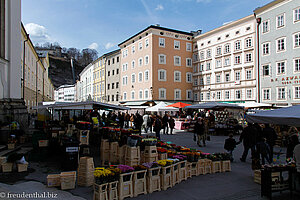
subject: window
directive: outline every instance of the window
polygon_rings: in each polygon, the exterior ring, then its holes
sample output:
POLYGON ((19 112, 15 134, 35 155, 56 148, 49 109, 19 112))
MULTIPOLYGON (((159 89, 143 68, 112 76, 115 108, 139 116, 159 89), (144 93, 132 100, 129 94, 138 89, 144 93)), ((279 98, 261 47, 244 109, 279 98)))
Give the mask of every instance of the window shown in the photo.
POLYGON ((127 93, 125 91, 123 94, 123 100, 127 100, 127 93))
POLYGON ((222 48, 220 46, 216 48, 216 54, 217 56, 222 54, 222 48))
POLYGON ((284 25, 284 14, 280 14, 282 15, 278 15, 277 18, 277 28, 283 27, 284 25))
POLYGON ((298 8, 294 10, 294 22, 300 21, 300 8, 298 8))
POLYGON ((192 98, 192 90, 186 90, 186 98, 187 100, 191 100, 192 98))
POLYGON ((206 99, 209 100, 210 100, 210 92, 207 92, 206 95, 206 99))
POLYGON ((149 98, 149 90, 146 89, 144 92, 144 98, 147 99, 149 98))
POLYGON ((162 54, 159 54, 159 64, 166 64, 166 55, 162 54))
POLYGON ((110 99, 110 95, 107 96, 107 100, 109 103, 110 99))
POLYGON ((186 58, 186 66, 188 67, 192 67, 192 59, 190 58, 186 58))
POLYGON ((179 89, 175 89, 174 92, 174 99, 177 100, 181 100, 181 90, 179 89))
POLYGON ((224 48, 224 53, 230 53, 230 44, 226 44, 224 48))
POLYGON ((181 57, 179 56, 174 56, 174 65, 177 66, 181 66, 181 57))
POLYGON ((240 80, 240 71, 236 71, 238 72, 235 72, 235 80, 238 81, 240 80))
POLYGON ((251 80, 252 78, 252 70, 246 70, 246 80, 251 80))
POLYGON ((300 47, 300 33, 296 33, 294 36, 294 48, 300 47))
POLYGON ((186 82, 188 83, 192 83, 192 73, 191 72, 187 72, 186 75, 186 82))
POLYGON ((143 59, 141 58, 139 58, 138 62, 139 66, 142 66, 143 62, 143 59))
POLYGON ((250 89, 246 90, 246 97, 247 99, 251 99, 252 97, 252 91, 253 90, 250 89))
POLYGON ((284 51, 285 49, 285 38, 280 38, 282 39, 278 39, 277 42, 277 52, 284 51))
POLYGON ((204 63, 202 63, 201 62, 199 71, 204 71, 204 63))
POLYGON ((143 91, 141 89, 139 92, 139 99, 143 99, 143 91))
POLYGON ((286 98, 285 92, 285 88, 277 88, 277 92, 278 96, 277 95, 278 99, 279 100, 285 100, 286 98))
POLYGON ((108 91, 110 88, 110 84, 108 84, 107 87, 108 91))
POLYGON ((203 101, 204 100, 204 96, 202 92, 200 95, 200 101, 203 101))
POLYGON ((139 42, 139 46, 138 44, 139 48, 139 50, 142 50, 143 47, 142 42, 139 42))
POLYGON ((270 66, 268 65, 263 65, 263 76, 269 76, 270 74, 270 66))
POLYGON ((236 90, 235 93, 235 99, 241 99, 241 90, 236 90))
POLYGON ((128 83, 128 77, 127 76, 123 76, 122 80, 122 84, 125 85, 129 84, 128 83))
POLYGON ((208 59, 211 58, 211 49, 208 49, 206 52, 207 55, 206 56, 208 59))
POLYGON ((159 47, 165 47, 165 39, 163 38, 159 38, 159 47))
POLYGON ((116 82, 116 89, 120 88, 119 87, 119 82, 116 82))
POLYGON ((194 86, 197 86, 198 84, 198 78, 194 78, 194 86))
POLYGON ((117 64, 119 61, 119 57, 117 57, 117 64))
POLYGON ((217 59, 219 60, 216 60, 216 68, 218 68, 222 67, 222 63, 221 59, 217 59))
POLYGON ((241 57, 242 56, 239 55, 235 56, 235 64, 241 64, 241 57))
POLYGON ((146 70, 144 76, 145 81, 148 81, 149 79, 149 70, 146 70))
POLYGON ((224 66, 229 66, 230 64, 230 57, 225 57, 224 60, 224 66))
POLYGON ((246 62, 252 62, 253 61, 252 58, 252 53, 246 53, 246 62))
POLYGON ((269 55, 270 51, 270 43, 264 43, 263 46, 263 55, 269 55))
POLYGON ((174 49, 180 49, 180 41, 176 41, 175 39, 174 44, 174 49))
POLYGON ((114 89, 114 83, 112 83, 112 87, 110 88, 114 89))
POLYGON ((110 65, 110 60, 108 60, 108 65, 110 65))
POLYGON ((200 85, 204 85, 204 82, 203 77, 200 77, 200 85))
POLYGON ((211 70, 211 62, 206 62, 206 70, 211 70))
POLYGON ((149 63, 149 56, 145 56, 145 65, 148 65, 149 63))
POLYGON ((132 46, 132 54, 136 53, 135 52, 135 46, 132 46))
POLYGON ((206 83, 208 86, 211 82, 211 77, 209 76, 208 75, 206 79, 206 83))
POLYGON ((159 88, 159 99, 166 99, 166 89, 164 88, 159 88))
POLYGON ((110 71, 108 71, 108 76, 110 76, 110 71))
POLYGON ((270 89, 263 89, 263 99, 266 100, 270 100, 270 89))
POLYGON ((191 51, 192 49, 192 44, 190 43, 186 43, 186 51, 191 51))
POLYGON ((115 73, 114 69, 113 71, 112 69, 112 75, 116 74, 115 73))
POLYGON ((135 99, 135 92, 133 91, 131 91, 131 99, 135 99))
POLYGON ((139 72, 138 77, 138 81, 141 82, 143 81, 143 73, 141 72, 139 72))
POLYGON ((131 77, 131 82, 132 84, 136 82, 135 74, 132 74, 131 77))
POLYGON ((181 82, 181 72, 179 71, 174 71, 174 82, 181 82))
POLYGON ((225 91, 225 99, 230 99, 230 91, 225 91))
POLYGON ((225 82, 229 82, 230 80, 230 75, 231 74, 227 73, 225 75, 225 82))
POLYGON ((216 99, 219 100, 221 99, 221 93, 222 92, 218 91, 216 93, 216 99))
POLYGON ((124 72, 128 70, 128 64, 126 62, 124 65, 123 63, 122 70, 123 72, 124 70, 124 72))
POLYGON ((204 51, 201 51, 200 54, 200 60, 204 60, 204 51))
POLYGON ((117 69, 116 72, 116 74, 119 74, 119 69, 117 69))
POLYGON ((239 40, 235 42, 235 51, 241 50, 241 41, 239 40))
POLYGON ((133 70, 135 67, 135 62, 134 59, 131 63, 131 66, 133 70))
POLYGON ((149 45, 149 39, 146 39, 145 42, 145 47, 146 49, 149 45))
POLYGON ((296 99, 300 99, 300 87, 298 86, 296 86, 294 92, 295 90, 295 94, 294 98, 296 99))
POLYGON ((221 81, 221 76, 222 75, 218 74, 216 76, 216 83, 220 83, 221 81))
POLYGON ((252 47, 252 38, 248 38, 245 40, 246 46, 246 48, 248 48, 252 47))
POLYGON ((158 81, 166 81, 166 70, 161 69, 159 70, 158 71, 158 81))
POLYGON ((300 71, 300 59, 298 58, 294 60, 294 69, 297 73, 298 72, 300 71))
POLYGON ((284 74, 285 72, 285 61, 280 61, 282 62, 278 62, 277 65, 277 74, 284 74))
POLYGON ((265 21, 263 23, 263 30, 262 28, 263 33, 265 33, 269 32, 269 20, 265 21))
POLYGON ((194 93, 194 101, 198 101, 198 93, 194 93))

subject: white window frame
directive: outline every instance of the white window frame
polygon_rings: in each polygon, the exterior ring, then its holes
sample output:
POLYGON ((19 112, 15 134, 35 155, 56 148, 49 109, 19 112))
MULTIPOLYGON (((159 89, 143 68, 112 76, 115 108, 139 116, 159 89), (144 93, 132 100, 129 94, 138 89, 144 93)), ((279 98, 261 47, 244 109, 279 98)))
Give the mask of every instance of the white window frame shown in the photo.
POLYGON ((192 44, 190 43, 186 43, 186 51, 192 51, 192 44))
POLYGON ((132 60, 131 64, 131 68, 134 69, 135 67, 135 60, 132 60))
POLYGON ((134 100, 135 98, 135 91, 131 91, 131 100, 134 100))
POLYGON ((271 75, 270 64, 265 64, 263 65, 262 66, 262 75, 265 76, 270 76, 271 75), (266 72, 265 67, 268 67, 268 74, 264 73, 266 72))
POLYGON ((192 90, 186 90, 186 100, 192 100, 193 99, 193 95, 192 90), (190 97, 188 97, 189 95, 188 94, 190 93, 190 97))
POLYGON ((147 82, 149 81, 149 77, 150 75, 149 70, 146 70, 144 73, 144 81, 147 82), (148 74, 148 76, 145 75, 148 74))
POLYGON ((230 82, 231 81, 230 77, 230 73, 228 72, 226 73, 225 74, 225 82, 230 82), (229 80, 227 80, 227 75, 229 75, 229 80))
POLYGON ((144 99, 149 99, 149 91, 150 90, 146 89, 144 91, 144 99), (146 94, 147 94, 147 95, 146 96, 146 94))
POLYGON ((211 61, 207 61, 206 64, 206 69, 207 71, 211 70, 211 61))
POLYGON ((123 92, 123 100, 127 100, 127 92, 123 92))
POLYGON ((217 46, 216 49, 216 56, 218 56, 222 55, 222 47, 221 46, 217 46))
POLYGON ((281 38, 276 39, 276 52, 278 53, 286 51, 286 38, 285 37, 281 37, 281 38), (281 42, 282 43, 283 40, 283 48, 282 50, 281 48, 282 44, 281 44, 280 45, 280 50, 279 47, 279 42, 281 42))
POLYGON ((190 58, 186 58, 186 67, 192 67, 192 59, 190 58), (190 64, 189 65, 189 63, 190 63, 190 64))
POLYGON ((270 31, 270 20, 269 19, 262 22, 262 32, 263 34, 271 32, 270 31))
POLYGON ((138 82, 143 82, 143 72, 139 72, 138 75, 138 82))
POLYGON ((230 53, 230 44, 228 43, 224 45, 224 54, 226 54, 230 53))
POLYGON ((241 71, 235 71, 235 79, 236 81, 240 81, 241 79, 241 71))
POLYGON ((211 49, 207 49, 206 54, 206 58, 208 59, 212 57, 212 53, 211 49))
POLYGON ((276 16, 276 29, 279 29, 284 27, 285 25, 285 13, 281 13, 283 14, 280 14, 276 16))
POLYGON ((270 55, 270 49, 271 43, 270 42, 266 42, 262 44, 262 55, 265 56, 270 55))
POLYGON ((159 69, 158 72, 158 81, 167 81, 167 71, 163 69, 159 69), (160 75, 161 72, 164 73, 164 78, 161 78, 160 75))
POLYGON ((200 98, 199 96, 200 101, 203 101, 204 99, 204 94, 202 93, 200 93, 200 98))
POLYGON ((242 90, 235 90, 235 99, 238 100, 242 99, 242 90), (239 94, 240 97, 238 99, 238 92, 239 94))
POLYGON ((224 95, 225 93, 224 98, 225 99, 227 100, 230 99, 230 90, 225 90, 224 95))
POLYGON ((234 47, 235 47, 235 51, 240 51, 241 49, 241 40, 237 40, 236 42, 235 40, 234 47), (237 49, 237 47, 238 47, 238 48, 237 49))
POLYGON ((206 84, 209 85, 211 84, 211 76, 207 76, 206 79, 206 84))
POLYGON ((251 69, 247 69, 246 72, 246 80, 250 80, 254 78, 252 77, 253 75, 253 70, 251 69))
POLYGON ((140 42, 139 41, 138 46, 139 51, 141 51, 143 48, 143 44, 144 43, 140 42))
POLYGON ((300 46, 300 32, 296 32, 298 33, 293 34, 293 48, 299 48, 300 46))
POLYGON ((245 48, 247 49, 248 48, 252 48, 253 46, 253 41, 252 37, 249 37, 245 39, 245 48), (249 44, 250 44, 250 45, 249 46, 249 44))
POLYGON ((247 89, 246 92, 246 99, 252 99, 252 93, 253 95, 252 90, 253 89, 247 89), (249 94, 250 94, 250 95, 249 96, 249 94))
POLYGON ((160 54, 158 55, 159 59, 158 57, 159 61, 159 64, 166 64, 166 55, 164 54, 160 54), (163 62, 161 62, 161 57, 163 57, 163 62))
POLYGON ((295 86, 293 87, 294 93, 294 97, 293 95, 294 99, 300 100, 300 86, 295 86), (298 87, 298 91, 297 93, 297 89, 298 87))
POLYGON ((298 7, 294 9, 293 12, 293 19, 294 23, 296 23, 300 22, 300 7, 298 7))
POLYGON ((147 54, 145 57, 145 65, 148 65, 149 63, 149 56, 147 54))
POLYGON ((246 63, 253 62, 253 53, 245 53, 245 61, 246 63))
POLYGON ((159 38, 159 45, 158 43, 159 47, 161 47, 165 48, 165 38, 159 38))
POLYGON ((181 100, 181 89, 174 89, 174 100, 181 100), (178 98, 176 95, 178 91, 179 96, 178 94, 178 98))
POLYGON ((198 93, 194 93, 193 97, 194 95, 194 101, 198 101, 198 93))
POLYGON ((237 65, 243 63, 241 62, 242 60, 242 56, 240 55, 235 55, 234 60, 234 64, 237 65), (238 56, 239 57, 238 61, 240 62, 237 62, 237 60, 238 56))
POLYGON ((287 69, 286 62, 285 60, 281 61, 276 62, 276 74, 278 75, 282 75, 286 74, 287 69), (284 70, 282 70, 282 66, 280 66, 280 71, 279 68, 278 69, 280 63, 281 64, 284 63, 284 67, 283 65, 284 69, 283 67, 284 70))
POLYGON ((221 100, 222 97, 221 92, 222 91, 217 91, 216 94, 216 98, 217 100, 221 100))
POLYGON ((174 82, 181 82, 181 72, 179 71, 174 71, 174 82), (176 79, 176 74, 179 74, 179 80, 176 79))
POLYGON ((138 94, 139 99, 143 99, 143 90, 139 90, 139 96, 138 94))
POLYGON ((192 73, 191 72, 187 72, 186 75, 186 82, 188 83, 192 83, 192 73), (189 79, 190 76, 190 81, 189 79))
POLYGON ((263 92, 262 96, 263 100, 268 101, 266 100, 271 100, 271 89, 269 88, 263 88, 262 91, 263 92), (269 98, 266 98, 267 97, 269 98))
POLYGON ((136 83, 136 75, 137 74, 133 73, 131 75, 131 82, 132 84, 136 83))
POLYGON ((293 66, 294 72, 300 72, 300 57, 296 58, 294 58, 293 61, 293 66))
POLYGON ((179 56, 174 56, 174 66, 181 66, 181 57, 179 56), (177 58, 179 62, 177 65, 176 60, 177 58))
POLYGON ((124 85, 124 86, 128 84, 128 76, 126 75, 127 76, 123 76, 122 79, 122 85, 124 85))
POLYGON ((174 49, 179 50, 180 50, 180 41, 176 40, 174 40, 174 49))
POLYGON ((159 95, 159 99, 161 100, 165 100, 166 98, 166 88, 160 88, 158 89, 159 95), (164 94, 164 96, 161 95, 162 91, 164 94))
POLYGON ((132 54, 134 54, 136 52, 135 47, 136 46, 132 46, 131 48, 132 52, 131 50, 132 54))
POLYGON ((215 60, 216 68, 221 68, 222 66, 222 60, 221 59, 217 59, 215 60))
POLYGON ((276 90, 276 96, 277 100, 282 101, 286 100, 287 96, 286 94, 287 90, 286 92, 286 87, 277 87, 276 90), (279 89, 284 89, 284 90, 283 94, 281 91, 281 98, 280 96, 279 98, 280 91, 279 93, 279 89), (283 95, 285 97, 282 98, 283 95))
POLYGON ((143 66, 143 58, 141 56, 138 60, 138 65, 139 67, 143 66))
POLYGON ((219 73, 220 74, 216 74, 216 83, 221 83, 221 74, 219 73))
POLYGON ((149 38, 146 38, 145 41, 145 48, 148 48, 149 44, 149 38))
POLYGON ((230 66, 231 57, 224 57, 224 66, 230 66))

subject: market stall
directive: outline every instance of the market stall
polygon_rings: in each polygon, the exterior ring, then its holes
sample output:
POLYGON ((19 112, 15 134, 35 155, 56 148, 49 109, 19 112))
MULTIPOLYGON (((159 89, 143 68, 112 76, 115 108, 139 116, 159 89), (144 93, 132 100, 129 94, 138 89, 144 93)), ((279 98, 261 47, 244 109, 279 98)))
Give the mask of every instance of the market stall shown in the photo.
MULTIPOLYGON (((191 128, 191 126, 193 126, 192 120, 191 119, 181 118, 176 118, 175 121, 175 126, 174 128, 178 130, 185 130, 191 128)), ((192 104, 187 104, 182 102, 178 102, 167 106, 168 107, 172 107, 181 109, 187 106, 189 106, 192 104)))

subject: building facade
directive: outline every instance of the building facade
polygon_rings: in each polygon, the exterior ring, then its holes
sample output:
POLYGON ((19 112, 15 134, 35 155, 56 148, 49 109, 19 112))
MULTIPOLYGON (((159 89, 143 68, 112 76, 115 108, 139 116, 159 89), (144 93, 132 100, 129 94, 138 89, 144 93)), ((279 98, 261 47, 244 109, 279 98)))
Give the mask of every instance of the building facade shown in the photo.
MULTIPOLYGON (((93 87, 94 79, 93 81, 94 67, 94 63, 90 63, 88 66, 87 65, 79 75, 80 78, 79 83, 79 89, 80 91, 78 95, 78 101, 82 101, 93 100, 93 87)), ((78 82, 77 83, 78 85, 78 82)))
POLYGON ((236 103, 256 100, 256 91, 255 44, 255 19, 254 14, 241 19, 224 25, 218 28, 197 36, 194 38, 193 51, 193 83, 194 101, 199 102, 207 102, 211 101, 236 103))
POLYGON ((193 34, 186 32, 151 25, 145 29, 118 45, 121 49, 120 80, 120 91, 122 102, 147 101, 153 100, 174 101, 180 101, 185 100, 192 101, 192 38, 193 34))
POLYGON ((298 0, 277 0, 255 10, 257 21, 257 32, 259 33, 258 44, 258 48, 257 52, 258 56, 257 66, 259 66, 258 73, 260 94, 258 99, 260 102, 274 104, 278 106, 285 106, 299 104, 300 102, 300 22, 300 5, 298 0))
POLYGON ((106 62, 105 66, 106 70, 106 102, 108 103, 115 104, 119 104, 120 97, 119 99, 120 91, 120 51, 119 49, 106 54, 105 53, 106 62))
POLYGON ((54 95, 55 93, 54 98, 56 102, 74 102, 75 100, 76 92, 75 85, 62 85, 55 90, 54 95))
POLYGON ((105 96, 106 91, 105 84, 106 79, 105 74, 105 55, 100 56, 97 60, 93 61, 94 68, 93 77, 93 93, 94 101, 101 102, 105 102, 106 99, 105 96))

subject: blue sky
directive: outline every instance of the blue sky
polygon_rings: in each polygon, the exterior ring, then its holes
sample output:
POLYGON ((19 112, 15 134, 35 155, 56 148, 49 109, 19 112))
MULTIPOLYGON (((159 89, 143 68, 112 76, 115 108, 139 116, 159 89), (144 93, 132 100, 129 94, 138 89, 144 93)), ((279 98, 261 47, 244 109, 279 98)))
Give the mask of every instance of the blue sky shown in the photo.
POLYGON ((220 26, 224 23, 236 20, 252 14, 254 9, 270 2, 272 0, 22 0, 22 21, 26 29, 34 43, 57 42, 62 46, 69 47, 75 47, 81 49, 89 47, 94 48, 99 52, 98 56, 118 48, 117 45, 128 38, 152 24, 159 24, 164 27, 190 32, 200 29, 206 32, 220 26))

